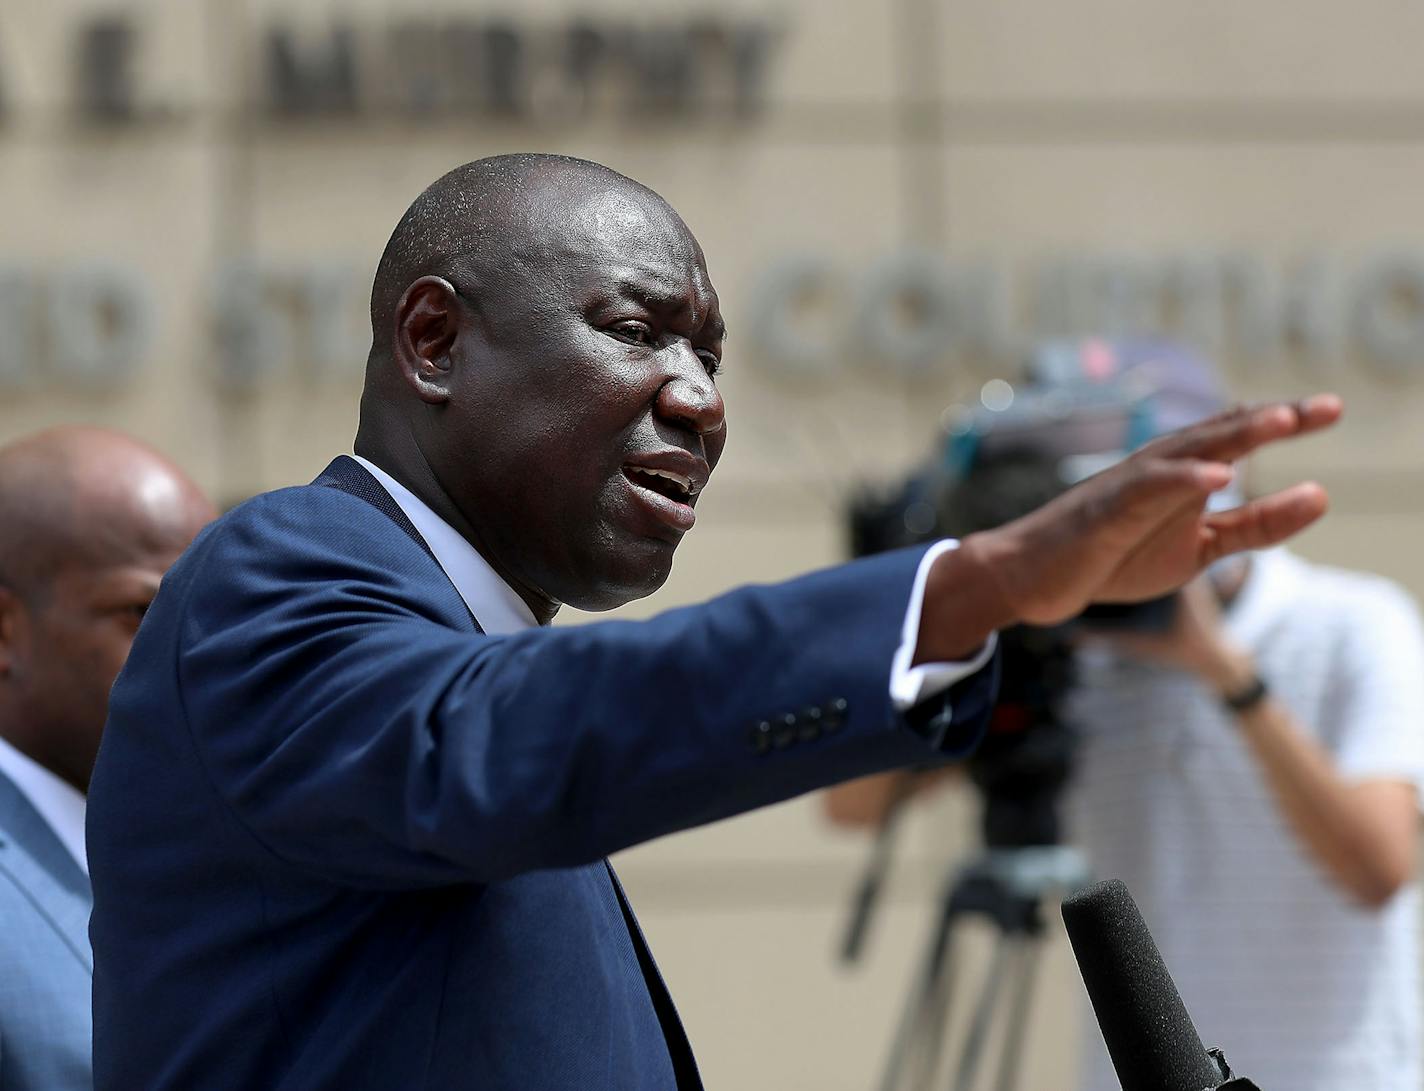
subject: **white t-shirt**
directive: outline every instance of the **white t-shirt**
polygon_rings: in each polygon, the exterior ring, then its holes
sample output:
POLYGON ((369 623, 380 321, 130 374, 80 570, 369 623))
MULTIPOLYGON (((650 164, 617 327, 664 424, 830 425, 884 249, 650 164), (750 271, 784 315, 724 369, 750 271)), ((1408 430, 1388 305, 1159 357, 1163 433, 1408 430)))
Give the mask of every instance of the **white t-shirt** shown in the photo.
MULTIPOLYGON (((1222 1047, 1234 1070, 1269 1091, 1335 1091, 1346 1086, 1382 1091, 1418 1091, 1422 1087, 1417 886, 1411 885, 1378 912, 1359 907, 1330 882, 1289 829, 1231 716, 1202 685, 1184 673, 1123 659, 1096 646, 1081 653, 1080 683, 1067 708, 1083 737, 1068 808, 1071 838, 1086 851, 1097 876, 1122 878, 1138 903, 1206 1045, 1222 1047)), ((1398 586, 1378 577, 1309 565, 1282 549, 1256 555, 1243 590, 1227 614, 1228 632, 1252 653, 1272 692, 1326 748, 1346 779, 1392 778, 1424 785, 1424 636, 1414 604, 1398 586)), ((1115 1091, 1119 1086, 1089 1013, 1081 1091, 1115 1091)))

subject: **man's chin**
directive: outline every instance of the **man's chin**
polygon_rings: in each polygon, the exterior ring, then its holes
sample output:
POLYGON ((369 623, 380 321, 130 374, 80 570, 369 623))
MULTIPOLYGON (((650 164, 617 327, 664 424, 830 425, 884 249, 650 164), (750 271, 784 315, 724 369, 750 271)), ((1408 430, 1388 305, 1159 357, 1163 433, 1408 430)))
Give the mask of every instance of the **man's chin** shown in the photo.
POLYGON ((647 544, 629 547, 615 557, 607 558, 588 579, 579 581, 579 586, 571 589, 561 600, 575 609, 593 612, 607 611, 650 595, 662 587, 670 575, 676 545, 645 540, 647 544))

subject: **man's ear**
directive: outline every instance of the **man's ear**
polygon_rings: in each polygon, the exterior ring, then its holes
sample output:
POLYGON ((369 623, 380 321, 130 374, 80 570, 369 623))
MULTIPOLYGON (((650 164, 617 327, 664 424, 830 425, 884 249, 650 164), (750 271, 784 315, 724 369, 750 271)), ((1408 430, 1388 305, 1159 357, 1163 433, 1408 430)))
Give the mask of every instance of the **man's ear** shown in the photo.
POLYGON ((396 308, 395 357, 404 379, 424 402, 433 405, 446 404, 451 396, 451 351, 459 332, 460 303, 456 290, 448 280, 435 276, 425 276, 416 280, 406 290, 396 308))

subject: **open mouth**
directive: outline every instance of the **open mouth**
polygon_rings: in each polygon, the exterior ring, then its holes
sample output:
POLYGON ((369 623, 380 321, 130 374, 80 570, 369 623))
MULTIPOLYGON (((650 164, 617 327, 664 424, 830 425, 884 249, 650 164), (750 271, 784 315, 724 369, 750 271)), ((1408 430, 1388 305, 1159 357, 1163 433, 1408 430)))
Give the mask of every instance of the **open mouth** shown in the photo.
POLYGON ((624 474, 635 484, 681 504, 688 504, 697 491, 694 483, 690 478, 672 471, 630 465, 624 467, 624 474))

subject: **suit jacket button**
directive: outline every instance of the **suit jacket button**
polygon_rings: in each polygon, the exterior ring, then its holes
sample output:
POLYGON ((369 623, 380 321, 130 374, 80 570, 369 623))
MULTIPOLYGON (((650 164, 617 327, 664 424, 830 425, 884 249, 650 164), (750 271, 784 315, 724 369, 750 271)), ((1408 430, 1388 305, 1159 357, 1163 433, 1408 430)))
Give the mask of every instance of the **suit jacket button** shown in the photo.
POLYGON ((955 726, 951 709, 946 705, 940 708, 929 720, 927 726, 936 744, 941 744, 951 727, 955 726))
POLYGON ((812 706, 803 711, 799 717, 798 740, 803 741, 813 741, 821 736, 822 730, 823 714, 821 708, 812 706))
POLYGON ((826 703, 823 712, 823 729, 828 732, 836 731, 844 725, 848 711, 848 703, 845 698, 839 697, 826 703))
POLYGON ((760 721, 750 731, 749 738, 752 748, 757 754, 766 754, 772 746, 772 724, 767 721, 760 721))
POLYGON ((797 717, 789 713, 779 718, 773 730, 772 739, 773 745, 778 749, 782 749, 788 746, 795 740, 798 723, 797 717))

